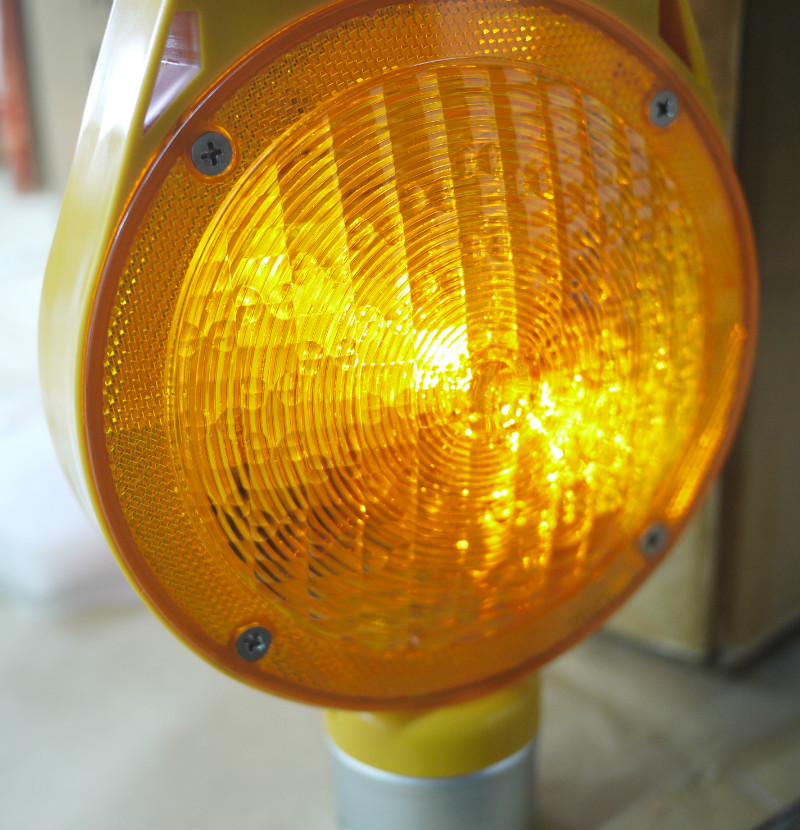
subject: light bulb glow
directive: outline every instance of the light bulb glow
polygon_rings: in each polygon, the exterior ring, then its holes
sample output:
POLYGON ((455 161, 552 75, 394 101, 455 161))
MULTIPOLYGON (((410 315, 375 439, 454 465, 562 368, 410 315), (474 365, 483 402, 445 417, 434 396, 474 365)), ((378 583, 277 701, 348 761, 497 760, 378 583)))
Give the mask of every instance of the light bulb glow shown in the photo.
POLYGON ((741 392, 751 333, 740 218, 721 199, 726 188, 689 102, 668 132, 650 124, 644 104, 666 70, 604 28, 605 23, 559 7, 462 0, 411 5, 375 5, 309 29, 284 52, 272 43, 203 103, 203 124, 217 124, 237 143, 238 167, 219 182, 195 174, 186 155, 188 127, 157 160, 112 254, 89 354, 102 354, 102 377, 89 398, 89 421, 102 425, 96 465, 115 495, 106 497, 127 563, 157 606, 220 664, 270 689, 329 704, 378 706, 439 699, 495 684, 547 658, 592 626, 653 566, 636 547, 643 530, 656 521, 677 532, 718 458, 741 392), (231 653, 232 633, 255 621, 273 633, 268 659, 239 667, 231 653))

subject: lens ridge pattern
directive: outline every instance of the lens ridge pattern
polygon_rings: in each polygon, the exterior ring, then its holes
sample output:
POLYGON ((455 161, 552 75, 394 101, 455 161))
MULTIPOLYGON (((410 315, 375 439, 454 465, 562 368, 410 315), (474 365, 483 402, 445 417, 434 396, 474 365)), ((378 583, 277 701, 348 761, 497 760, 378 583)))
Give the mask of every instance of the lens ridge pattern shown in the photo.
POLYGON ((703 340, 697 243, 672 183, 637 136, 599 102, 570 85, 513 65, 453 61, 399 72, 337 98, 296 124, 263 154, 211 222, 182 285, 168 362, 175 391, 173 438, 188 492, 211 535, 279 605, 323 631, 389 649, 429 638, 468 637, 560 600, 565 590, 576 590, 620 540, 637 528, 665 469, 674 464, 695 418, 703 340), (676 280, 664 250, 683 252, 681 280, 676 280), (422 588, 420 596, 402 589, 410 582, 422 588))
POLYGON ((102 366, 87 394, 87 437, 107 520, 126 566, 155 608, 201 652, 228 671, 266 689, 326 705, 372 707, 431 704, 486 690, 548 659, 596 625, 655 566, 637 542, 653 523, 676 536, 715 469, 742 396, 752 344, 752 292, 743 276, 752 257, 741 206, 732 208, 704 117, 683 92, 681 115, 665 130, 650 122, 648 106, 655 90, 682 87, 662 64, 574 3, 523 4, 509 0, 448 0, 396 3, 347 1, 310 16, 265 42, 208 92, 155 158, 118 229, 101 282, 86 362, 102 366), (207 177, 190 161, 192 143, 211 129, 230 137, 234 161, 221 176, 207 177), (254 625, 271 631, 270 650, 250 663, 237 657, 236 636, 254 625))

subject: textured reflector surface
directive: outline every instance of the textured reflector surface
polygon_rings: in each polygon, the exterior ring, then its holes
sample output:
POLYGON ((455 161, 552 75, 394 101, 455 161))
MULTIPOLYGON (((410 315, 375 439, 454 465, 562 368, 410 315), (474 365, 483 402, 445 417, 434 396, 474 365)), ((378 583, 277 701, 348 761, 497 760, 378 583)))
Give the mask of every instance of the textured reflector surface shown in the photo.
POLYGON ((161 158, 127 221, 102 323, 102 466, 116 493, 110 508, 127 564, 159 609, 201 649, 230 670, 278 691, 336 705, 387 705, 442 698, 498 682, 550 656, 592 626, 653 566, 638 542, 652 524, 677 533, 717 457, 741 388, 747 293, 736 217, 699 128, 687 111, 666 131, 647 120, 647 97, 664 83, 659 70, 594 23, 555 10, 505 3, 445 2, 384 7, 313 27, 288 52, 271 43, 207 98, 201 118, 232 137, 239 163, 218 182, 196 174, 185 154, 194 134, 184 127, 161 158), (270 628, 274 644, 264 661, 240 666, 231 645, 238 630, 253 622, 270 628))

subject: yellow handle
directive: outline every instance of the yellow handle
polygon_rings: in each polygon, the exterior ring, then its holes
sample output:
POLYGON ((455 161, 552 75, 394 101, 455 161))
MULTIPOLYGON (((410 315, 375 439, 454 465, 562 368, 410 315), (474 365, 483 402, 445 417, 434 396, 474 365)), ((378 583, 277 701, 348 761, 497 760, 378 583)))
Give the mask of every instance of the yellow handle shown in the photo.
POLYGON ((264 38, 290 21, 324 4, 321 0, 239 0, 223 3, 216 0, 118 0, 113 5, 89 93, 80 134, 47 267, 40 314, 40 371, 44 401, 56 449, 76 494, 90 517, 96 515, 97 502, 92 484, 83 426, 84 350, 90 313, 97 283, 112 236, 125 206, 147 163, 177 123, 212 81, 264 38), (176 12, 197 14, 200 62, 197 73, 145 130, 145 120, 176 12))

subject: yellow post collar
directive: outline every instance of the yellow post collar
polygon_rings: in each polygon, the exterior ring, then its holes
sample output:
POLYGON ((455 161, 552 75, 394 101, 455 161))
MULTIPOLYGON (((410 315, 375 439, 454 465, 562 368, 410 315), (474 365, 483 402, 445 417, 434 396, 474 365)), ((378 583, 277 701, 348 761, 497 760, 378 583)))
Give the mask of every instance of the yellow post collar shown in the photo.
POLYGON ((539 723, 539 677, 533 673, 520 683, 479 699, 433 710, 380 713, 327 710, 325 718, 328 735, 339 748, 352 757, 371 766, 396 774, 419 777, 445 777, 469 774, 503 760, 521 749, 535 737, 539 723))

